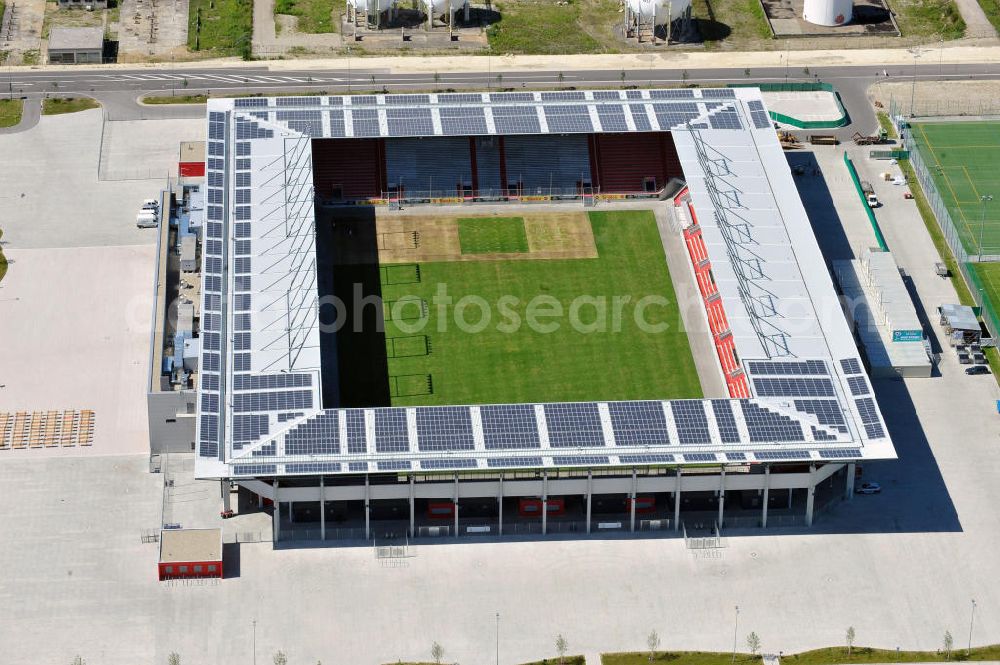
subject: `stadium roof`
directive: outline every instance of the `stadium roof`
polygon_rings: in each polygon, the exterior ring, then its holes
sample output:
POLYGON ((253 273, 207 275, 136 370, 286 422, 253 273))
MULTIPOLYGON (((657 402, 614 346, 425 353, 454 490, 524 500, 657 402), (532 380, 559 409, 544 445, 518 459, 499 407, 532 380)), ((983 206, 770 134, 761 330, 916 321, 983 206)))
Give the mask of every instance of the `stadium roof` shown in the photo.
POLYGON ((643 90, 209 99, 206 220, 203 253, 202 353, 196 474, 201 477, 592 466, 891 458, 895 455, 823 259, 758 90, 643 90), (322 410, 310 138, 649 131, 672 131, 731 329, 754 398, 746 400, 687 400, 322 410))

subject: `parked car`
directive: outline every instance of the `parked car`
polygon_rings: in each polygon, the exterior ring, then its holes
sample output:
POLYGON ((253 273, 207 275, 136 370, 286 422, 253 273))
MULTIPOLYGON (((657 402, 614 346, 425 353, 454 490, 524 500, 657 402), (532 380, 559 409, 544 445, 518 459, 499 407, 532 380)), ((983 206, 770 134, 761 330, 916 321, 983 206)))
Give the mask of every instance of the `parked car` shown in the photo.
POLYGON ((968 375, 977 375, 988 374, 990 373, 988 367, 984 365, 976 365, 971 367, 966 368, 965 373, 968 375))
POLYGON ((876 494, 880 493, 881 489, 880 485, 875 482, 867 482, 856 488, 855 492, 858 494, 876 494))

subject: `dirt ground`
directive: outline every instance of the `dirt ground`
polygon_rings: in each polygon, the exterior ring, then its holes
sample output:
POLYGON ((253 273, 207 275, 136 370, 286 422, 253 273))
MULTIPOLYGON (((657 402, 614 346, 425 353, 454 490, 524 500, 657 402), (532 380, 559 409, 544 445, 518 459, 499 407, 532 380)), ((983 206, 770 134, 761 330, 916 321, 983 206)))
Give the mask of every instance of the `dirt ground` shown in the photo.
MULTIPOLYGON (((585 212, 557 213, 549 212, 527 213, 520 215, 524 221, 529 249, 527 253, 488 253, 462 254, 458 230, 458 216, 402 216, 387 212, 378 214, 376 220, 380 264, 450 261, 472 261, 594 258, 598 256, 588 216, 585 212)), ((491 215, 468 215, 460 218, 489 218, 491 215)))
POLYGON ((869 97, 874 101, 879 101, 887 112, 893 99, 902 112, 909 115, 911 94, 914 100, 914 107, 917 115, 943 116, 978 115, 993 115, 1000 114, 1000 81, 917 81, 915 88, 908 82, 881 81, 869 88, 869 97))

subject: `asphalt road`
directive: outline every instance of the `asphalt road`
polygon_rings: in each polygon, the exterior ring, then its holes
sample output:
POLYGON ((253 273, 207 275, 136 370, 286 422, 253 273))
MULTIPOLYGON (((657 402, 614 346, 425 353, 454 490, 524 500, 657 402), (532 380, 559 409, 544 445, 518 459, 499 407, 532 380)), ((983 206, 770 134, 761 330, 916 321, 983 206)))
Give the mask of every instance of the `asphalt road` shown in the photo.
POLYGON ((625 84, 638 85, 724 84, 734 82, 768 82, 821 80, 833 84, 840 93, 851 117, 850 130, 871 131, 875 125, 875 117, 865 98, 866 89, 879 79, 901 80, 992 79, 1000 77, 1000 64, 895 66, 884 70, 869 66, 812 67, 808 71, 798 68, 755 68, 749 78, 745 70, 732 68, 686 70, 661 68, 627 71, 623 82, 621 69, 560 72, 554 71, 500 71, 430 74, 402 74, 384 70, 346 69, 272 72, 267 66, 252 64, 240 69, 164 69, 51 71, 9 71, 0 74, 0 94, 31 96, 86 94, 100 99, 112 119, 195 117, 204 113, 199 107, 169 105, 150 107, 138 104, 136 99, 147 94, 183 94, 253 92, 269 93, 302 90, 324 90, 336 94, 384 89, 395 92, 407 90, 564 87, 607 87, 625 84))

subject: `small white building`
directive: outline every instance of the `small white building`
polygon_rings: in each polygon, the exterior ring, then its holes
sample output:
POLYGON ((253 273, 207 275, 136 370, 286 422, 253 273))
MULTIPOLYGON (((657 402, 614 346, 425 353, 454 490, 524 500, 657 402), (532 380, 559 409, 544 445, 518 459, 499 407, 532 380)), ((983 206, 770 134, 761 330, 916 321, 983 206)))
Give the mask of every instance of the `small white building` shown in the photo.
POLYGON ((48 44, 48 63, 53 64, 84 64, 101 63, 103 59, 104 29, 100 27, 79 27, 75 28, 53 27, 50 32, 48 44))
POLYGON ((194 272, 198 269, 197 254, 197 237, 193 234, 188 234, 181 237, 180 250, 180 268, 182 272, 190 273, 194 272))

